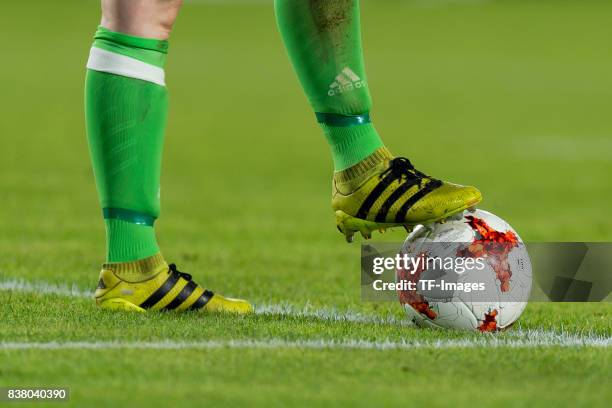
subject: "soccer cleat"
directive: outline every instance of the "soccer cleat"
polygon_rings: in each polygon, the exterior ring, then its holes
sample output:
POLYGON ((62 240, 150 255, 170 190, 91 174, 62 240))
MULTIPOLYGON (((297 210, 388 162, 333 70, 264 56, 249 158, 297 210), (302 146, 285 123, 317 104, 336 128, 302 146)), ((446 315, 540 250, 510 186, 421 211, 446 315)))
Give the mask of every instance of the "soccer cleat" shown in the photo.
POLYGON ((98 306, 105 309, 143 312, 147 310, 159 311, 163 310, 221 312, 241 314, 253 313, 253 308, 246 300, 227 298, 203 288, 194 282, 191 275, 177 270, 174 264, 167 265, 159 253, 147 259, 127 264, 105 264, 101 272, 98 286, 95 292, 95 298, 98 306))
POLYGON ((409 232, 414 225, 441 222, 466 209, 472 208, 482 200, 481 192, 474 187, 463 186, 438 180, 415 169, 407 158, 392 156, 386 148, 380 148, 363 161, 352 167, 335 174, 333 182, 332 208, 335 212, 338 230, 345 235, 347 241, 352 242, 355 233, 359 231, 364 238, 369 239, 373 231, 402 226, 409 232))

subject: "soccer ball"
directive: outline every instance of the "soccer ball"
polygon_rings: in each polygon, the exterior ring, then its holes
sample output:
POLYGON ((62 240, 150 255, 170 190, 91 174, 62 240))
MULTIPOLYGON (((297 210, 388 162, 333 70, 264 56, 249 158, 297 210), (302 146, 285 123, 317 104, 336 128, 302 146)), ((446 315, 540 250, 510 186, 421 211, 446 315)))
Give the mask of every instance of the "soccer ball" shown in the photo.
POLYGON ((524 310, 531 291, 532 273, 530 258, 524 244, 514 229, 502 219, 491 213, 482 210, 466 211, 442 223, 417 226, 403 244, 400 255, 423 260, 403 269, 396 269, 396 281, 414 281, 413 290, 399 290, 399 299, 412 322, 421 327, 473 330, 487 332, 500 330, 508 327, 516 321, 524 310))

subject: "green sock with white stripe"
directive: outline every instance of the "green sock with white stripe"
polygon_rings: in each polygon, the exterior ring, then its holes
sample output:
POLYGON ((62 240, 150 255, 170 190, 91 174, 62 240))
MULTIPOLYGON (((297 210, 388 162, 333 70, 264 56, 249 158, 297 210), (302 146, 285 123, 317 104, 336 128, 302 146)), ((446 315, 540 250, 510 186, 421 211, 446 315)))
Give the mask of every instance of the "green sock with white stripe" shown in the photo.
POLYGON ((96 33, 87 66, 85 93, 87 134, 99 198, 105 220, 107 235, 107 262, 128 262, 146 258, 159 253, 153 224, 160 212, 159 189, 163 141, 167 117, 168 101, 164 78, 164 67, 168 46, 167 41, 137 37, 114 32, 100 26, 96 33))
POLYGON ((359 163, 384 145, 370 120, 371 99, 367 84, 361 41, 359 0, 321 1, 275 0, 275 9, 279 29, 291 60, 310 103, 317 114, 317 119, 331 147, 335 170, 342 171, 359 163))

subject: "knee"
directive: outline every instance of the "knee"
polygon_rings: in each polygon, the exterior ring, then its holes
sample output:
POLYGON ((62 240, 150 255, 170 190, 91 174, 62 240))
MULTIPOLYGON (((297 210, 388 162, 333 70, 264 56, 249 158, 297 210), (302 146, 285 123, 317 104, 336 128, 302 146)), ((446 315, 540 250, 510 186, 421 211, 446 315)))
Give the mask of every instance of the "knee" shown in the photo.
POLYGON ((102 0, 102 25, 111 30, 142 37, 162 39, 167 39, 172 29, 182 4, 184 0, 102 0))

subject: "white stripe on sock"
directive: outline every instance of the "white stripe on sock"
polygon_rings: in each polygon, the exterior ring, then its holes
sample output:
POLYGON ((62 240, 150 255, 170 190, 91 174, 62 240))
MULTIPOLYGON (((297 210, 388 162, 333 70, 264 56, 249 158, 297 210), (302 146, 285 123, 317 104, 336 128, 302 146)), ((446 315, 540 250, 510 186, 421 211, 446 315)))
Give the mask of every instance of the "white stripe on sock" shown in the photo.
POLYGON ((87 63, 87 68, 96 71, 104 72, 146 81, 154 83, 161 86, 165 86, 165 74, 163 69, 127 56, 115 53, 92 46, 90 53, 89 59, 87 63))

